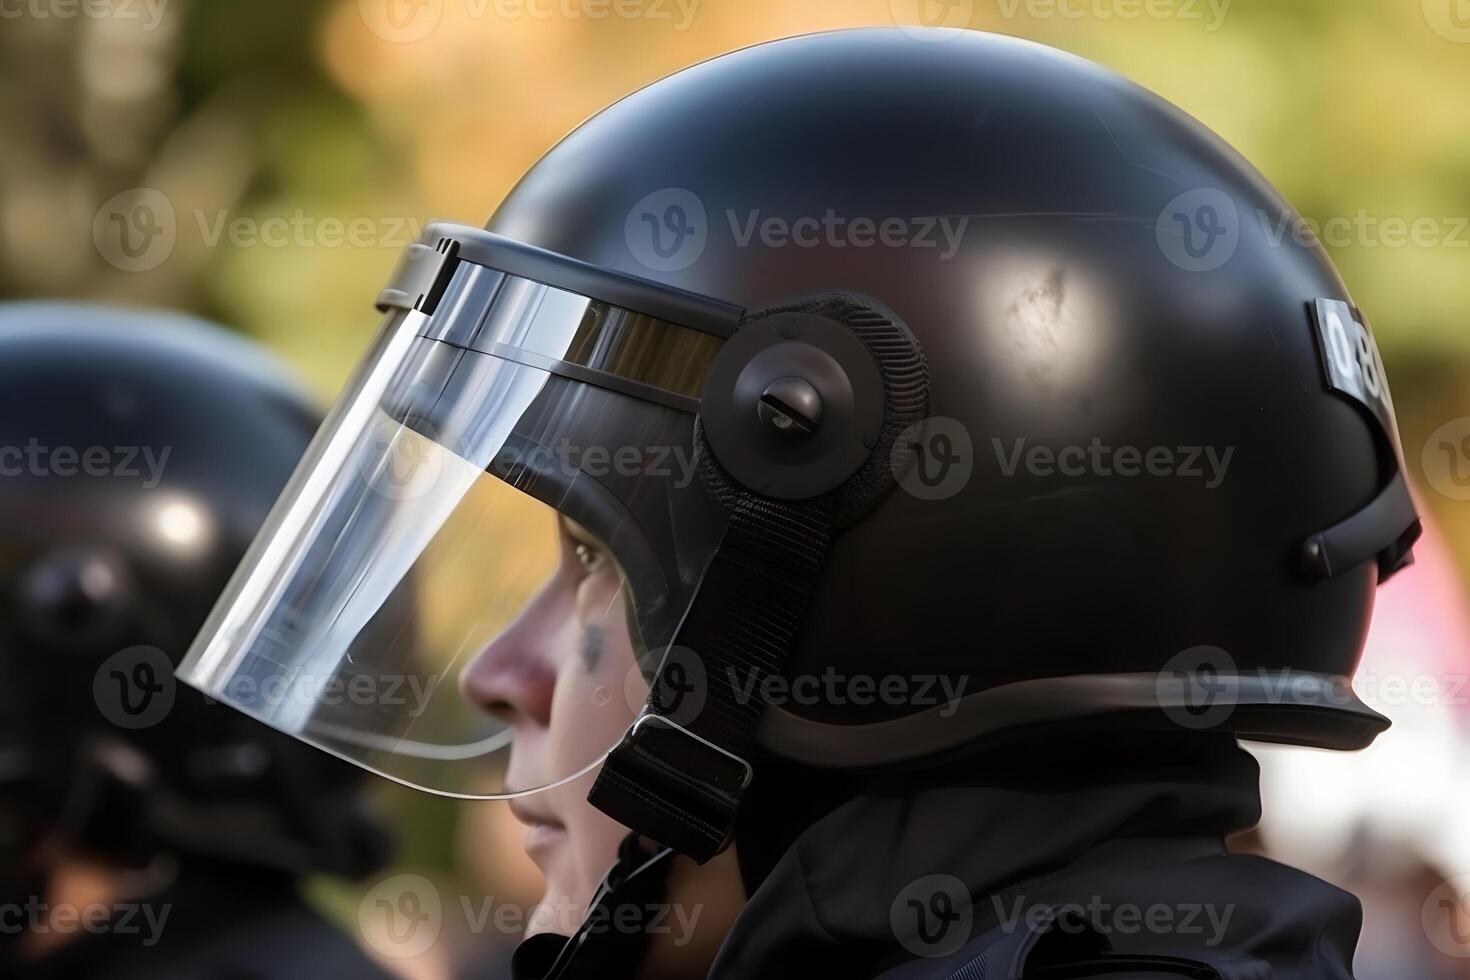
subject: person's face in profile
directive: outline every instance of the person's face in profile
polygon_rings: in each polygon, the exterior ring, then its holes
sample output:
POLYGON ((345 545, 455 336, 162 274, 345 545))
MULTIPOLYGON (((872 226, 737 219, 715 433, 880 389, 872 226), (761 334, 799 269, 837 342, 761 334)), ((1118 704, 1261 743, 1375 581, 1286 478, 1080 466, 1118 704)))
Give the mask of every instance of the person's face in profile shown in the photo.
MULTIPOLYGON (((545 533, 556 536, 558 559, 549 577, 511 623, 465 669, 459 681, 464 696, 514 729, 506 783, 510 789, 544 786, 566 778, 588 767, 615 745, 635 717, 634 705, 647 691, 638 675, 627 618, 623 577, 611 556, 588 532, 564 517, 549 516, 545 533)), ((524 848, 545 876, 544 912, 534 917, 527 934, 548 931, 571 933, 580 921, 593 894, 613 861, 626 829, 589 805, 585 798, 596 770, 552 788, 510 802, 516 817, 527 826, 524 848)))

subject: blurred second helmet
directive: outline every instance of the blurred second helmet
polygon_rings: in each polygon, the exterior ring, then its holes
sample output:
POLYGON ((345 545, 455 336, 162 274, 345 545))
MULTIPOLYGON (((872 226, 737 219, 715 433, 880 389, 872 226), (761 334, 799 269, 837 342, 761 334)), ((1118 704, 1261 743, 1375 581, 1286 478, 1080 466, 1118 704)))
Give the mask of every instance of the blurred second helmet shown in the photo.
MULTIPOLYGON (((550 151, 518 184, 484 230, 434 224, 378 299, 387 320, 257 550, 184 665, 187 680, 281 728, 428 790, 490 796, 532 792, 603 764, 591 800, 626 825, 702 859, 726 844, 745 787, 768 754, 818 768, 915 769, 1042 728, 1197 729, 1343 749, 1364 746, 1388 723, 1350 690, 1378 582, 1406 564, 1419 526, 1402 475, 1390 397, 1370 328, 1320 247, 1302 241, 1294 212, 1242 158, 1180 110, 1100 67, 1032 43, 976 33, 870 29, 791 38, 722 56, 657 82, 597 114, 550 151), (498 759, 514 731, 488 717, 470 726, 450 678, 524 610, 549 601, 539 587, 559 566, 529 543, 544 514, 560 515, 610 550, 623 574, 620 602, 653 690, 639 718, 531 780, 507 786, 494 765, 465 785, 466 763, 498 759), (306 691, 402 679, 405 652, 368 634, 410 578, 435 598, 434 637, 415 683, 435 695, 418 716, 377 702, 349 716, 302 697, 283 702, 248 694, 273 677, 306 691)), ((604 713, 590 702, 550 707, 592 727, 604 713)))
POLYGON ((387 836, 358 791, 360 773, 174 683, 173 671, 310 440, 320 417, 281 365, 251 343, 208 324, 171 314, 38 301, 0 305, 0 726, 7 866, 17 865, 43 834, 107 859, 141 865, 164 853, 269 867, 288 872, 369 873, 386 855, 387 836))

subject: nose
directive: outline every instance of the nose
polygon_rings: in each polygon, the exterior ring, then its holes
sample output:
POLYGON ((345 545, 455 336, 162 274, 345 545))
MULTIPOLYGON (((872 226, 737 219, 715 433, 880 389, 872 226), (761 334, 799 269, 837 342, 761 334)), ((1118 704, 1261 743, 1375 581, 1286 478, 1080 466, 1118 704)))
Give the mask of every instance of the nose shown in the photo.
POLYGON ((537 593, 510 624, 487 645, 463 670, 459 679, 460 692, 468 700, 506 724, 516 728, 549 726, 559 659, 552 655, 558 644, 558 634, 569 618, 568 600, 555 575, 537 593))

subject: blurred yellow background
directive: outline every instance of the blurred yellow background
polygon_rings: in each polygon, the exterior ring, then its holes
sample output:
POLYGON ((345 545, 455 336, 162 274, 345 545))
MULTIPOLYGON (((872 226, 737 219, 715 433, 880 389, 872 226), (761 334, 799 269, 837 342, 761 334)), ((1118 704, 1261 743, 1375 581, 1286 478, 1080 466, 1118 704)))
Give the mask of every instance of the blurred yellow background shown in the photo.
MULTIPOLYGON (((481 224, 521 174, 563 134, 624 93, 692 63, 761 40, 837 27, 935 21, 1029 37, 1101 62, 1176 102, 1243 152, 1314 225, 1376 331, 1392 377, 1412 476, 1463 571, 1470 570, 1470 505, 1422 464, 1432 435, 1470 412, 1470 116, 1470 4, 1462 0, 611 0, 102 0, 103 16, 62 0, 3 0, 0 4, 0 295, 85 298, 192 310, 253 335, 294 362, 324 402, 338 387, 375 327, 373 300, 402 248, 434 217, 481 224)), ((394 792, 393 805, 417 826, 403 864, 491 883, 509 897, 534 895, 534 879, 514 845, 485 847, 484 823, 503 816, 394 792), (470 857, 458 841, 481 840, 470 857)), ((351 917, 357 898, 334 887, 322 893, 351 917)))

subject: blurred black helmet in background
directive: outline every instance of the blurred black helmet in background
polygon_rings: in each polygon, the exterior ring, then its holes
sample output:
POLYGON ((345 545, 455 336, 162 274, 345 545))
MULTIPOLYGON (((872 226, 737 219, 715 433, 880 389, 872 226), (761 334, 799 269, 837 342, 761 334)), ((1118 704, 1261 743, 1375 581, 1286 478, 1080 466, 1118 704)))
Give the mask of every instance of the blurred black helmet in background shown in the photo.
POLYGON ((271 868, 294 874, 316 870, 355 877, 377 868, 387 855, 387 834, 363 803, 356 771, 174 683, 173 671, 306 447, 320 417, 280 364, 246 340, 199 321, 173 314, 56 303, 0 305, 0 793, 7 876, 21 876, 42 839, 135 867, 167 855, 271 868))

